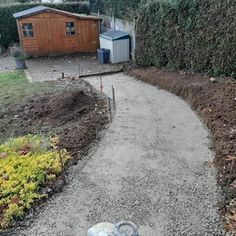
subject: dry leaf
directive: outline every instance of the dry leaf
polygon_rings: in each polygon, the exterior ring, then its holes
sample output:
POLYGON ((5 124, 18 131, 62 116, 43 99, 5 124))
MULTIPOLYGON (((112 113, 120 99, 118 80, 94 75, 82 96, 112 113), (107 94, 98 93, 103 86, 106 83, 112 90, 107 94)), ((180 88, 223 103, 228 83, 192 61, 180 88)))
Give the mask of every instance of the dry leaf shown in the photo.
POLYGON ((228 231, 233 231, 234 230, 234 226, 231 224, 228 223, 224 225, 225 230, 228 231))
POLYGON ((229 215, 226 217, 233 221, 236 222, 236 214, 232 215, 229 215))
POLYGON ((12 204, 16 204, 19 205, 20 199, 19 198, 15 196, 15 197, 12 198, 11 201, 12 204))
POLYGON ((236 157, 231 155, 227 155, 229 156, 225 159, 228 161, 232 161, 236 160, 236 157))
POLYGON ((215 165, 213 161, 208 161, 208 164, 209 168, 215 167, 213 166, 215 165))
POLYGON ((1 153, 0 154, 0 158, 6 159, 7 157, 7 153, 5 152, 1 153))

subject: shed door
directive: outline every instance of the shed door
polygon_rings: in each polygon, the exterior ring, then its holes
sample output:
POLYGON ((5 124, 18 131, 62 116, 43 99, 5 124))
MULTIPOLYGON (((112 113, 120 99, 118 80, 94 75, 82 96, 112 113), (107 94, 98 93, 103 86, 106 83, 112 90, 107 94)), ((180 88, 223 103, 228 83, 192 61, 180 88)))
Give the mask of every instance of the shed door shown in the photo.
POLYGON ((98 38, 99 33, 98 22, 94 20, 79 20, 77 23, 78 30, 78 34, 79 50, 85 52, 96 52, 99 47, 99 36, 98 38))
POLYGON ((40 53, 44 54, 47 53, 57 53, 64 52, 64 30, 63 25, 64 27, 62 20, 59 18, 42 18, 38 19, 38 37, 39 49, 40 53))

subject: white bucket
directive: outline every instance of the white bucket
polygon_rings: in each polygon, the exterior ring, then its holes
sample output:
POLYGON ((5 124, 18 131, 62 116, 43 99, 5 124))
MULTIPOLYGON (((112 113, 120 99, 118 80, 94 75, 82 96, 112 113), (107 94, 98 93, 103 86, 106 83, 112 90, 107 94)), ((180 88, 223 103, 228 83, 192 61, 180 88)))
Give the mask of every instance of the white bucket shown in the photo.
POLYGON ((114 236, 113 232, 114 226, 115 225, 107 222, 102 222, 104 223, 100 223, 94 226, 88 230, 87 235, 88 236, 114 236))
POLYGON ((133 223, 129 221, 122 221, 116 224, 115 225, 107 222, 100 223, 89 229, 87 233, 87 236, 140 236, 140 234, 138 232, 138 227, 133 223))

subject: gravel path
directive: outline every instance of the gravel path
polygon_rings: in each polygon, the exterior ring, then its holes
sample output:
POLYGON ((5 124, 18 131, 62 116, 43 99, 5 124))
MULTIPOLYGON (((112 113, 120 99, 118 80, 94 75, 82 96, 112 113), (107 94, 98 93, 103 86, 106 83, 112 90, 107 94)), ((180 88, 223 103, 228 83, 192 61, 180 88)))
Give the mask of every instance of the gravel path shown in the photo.
MULTIPOLYGON (((32 225, 19 235, 36 236, 85 236, 88 228, 96 223, 105 221, 114 222, 124 219, 128 219, 139 225, 143 236, 196 235, 226 235, 220 230, 222 229, 216 205, 220 198, 216 183, 214 170, 208 167, 208 162, 214 158, 208 147, 209 142, 208 133, 196 115, 185 102, 169 93, 135 80, 123 74, 119 74, 104 77, 104 90, 110 96, 111 84, 116 88, 117 96, 117 113, 115 119, 104 135, 98 146, 82 161, 74 168, 69 178, 73 179, 63 192, 55 196, 39 214, 32 225)), ((90 78, 89 82, 99 89, 99 78, 90 78)))

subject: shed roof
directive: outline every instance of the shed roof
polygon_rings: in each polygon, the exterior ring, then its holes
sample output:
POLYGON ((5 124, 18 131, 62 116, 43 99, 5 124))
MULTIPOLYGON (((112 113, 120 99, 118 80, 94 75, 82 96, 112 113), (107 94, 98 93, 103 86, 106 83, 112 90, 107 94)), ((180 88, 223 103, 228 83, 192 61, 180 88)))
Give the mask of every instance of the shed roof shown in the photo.
POLYGON ((101 37, 112 41, 125 39, 129 39, 129 34, 126 32, 115 30, 111 31, 108 31, 102 34, 100 34, 101 37))
POLYGON ((12 15, 17 19, 24 18, 34 15, 39 14, 45 12, 51 12, 58 13, 58 14, 70 16, 79 19, 86 19, 97 20, 101 20, 100 18, 93 16, 81 14, 73 13, 60 10, 52 8, 51 8, 44 6, 38 6, 22 11, 18 12, 12 15))
POLYGON ((48 7, 42 6, 36 6, 38 7, 34 7, 23 11, 18 12, 12 15, 16 18, 19 18, 31 15, 37 13, 37 14, 45 11, 49 8, 48 7))

